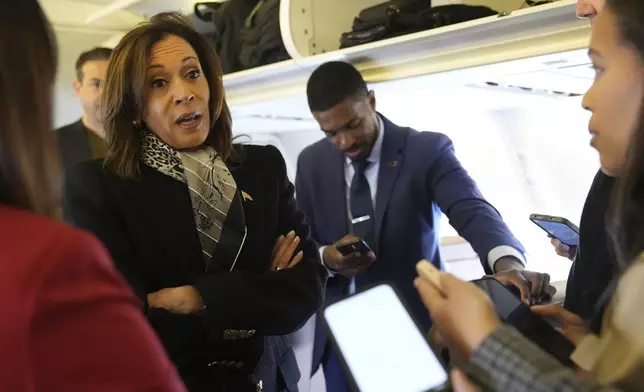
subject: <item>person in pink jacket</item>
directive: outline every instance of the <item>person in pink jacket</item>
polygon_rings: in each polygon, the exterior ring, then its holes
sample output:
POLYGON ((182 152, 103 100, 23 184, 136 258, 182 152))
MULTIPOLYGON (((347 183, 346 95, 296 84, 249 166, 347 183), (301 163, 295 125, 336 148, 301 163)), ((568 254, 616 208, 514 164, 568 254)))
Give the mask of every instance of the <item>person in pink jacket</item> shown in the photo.
POLYGON ((0 2, 0 153, 0 314, 0 390, 13 392, 36 391, 184 392, 185 388, 161 345, 141 312, 137 300, 113 265, 102 245, 91 235, 69 227, 58 221, 59 210, 57 191, 59 187, 57 147, 52 130, 52 91, 56 68, 56 50, 51 29, 36 0, 0 2))

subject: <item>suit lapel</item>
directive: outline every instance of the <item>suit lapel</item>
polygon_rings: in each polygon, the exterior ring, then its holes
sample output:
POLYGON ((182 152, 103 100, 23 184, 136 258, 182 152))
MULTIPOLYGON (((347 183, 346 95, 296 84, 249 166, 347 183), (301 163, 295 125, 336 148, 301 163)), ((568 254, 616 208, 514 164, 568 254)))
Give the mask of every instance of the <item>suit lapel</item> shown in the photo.
MULTIPOLYGON (((238 217, 242 220, 245 227, 244 231, 244 235, 239 247, 235 250, 236 254, 233 256, 233 260, 229 270, 233 270, 237 265, 239 258, 243 251, 247 240, 249 223, 247 218, 257 216, 257 203, 255 202, 255 198, 260 201, 260 196, 253 187, 251 183, 247 182, 248 175, 244 175, 243 167, 231 164, 230 162, 225 162, 228 168, 235 181, 237 188, 235 196, 235 200, 238 202, 241 209, 241 217, 238 217)), ((251 221, 251 225, 256 225, 257 223, 251 221)))
POLYGON ((376 197, 375 222, 376 238, 380 238, 383 219, 400 169, 403 163, 404 156, 402 153, 406 139, 406 133, 398 127, 382 116, 383 121, 385 125, 385 130, 382 148, 378 178, 378 188, 376 197))
POLYGON ((339 237, 335 240, 338 240, 347 233, 350 232, 349 217, 347 202, 347 194, 345 174, 345 157, 343 153, 335 148, 329 143, 327 152, 329 161, 328 167, 324 167, 321 172, 320 184, 324 184, 321 190, 324 194, 324 198, 329 205, 329 211, 336 210, 339 212, 328 217, 332 232, 338 233, 339 237))

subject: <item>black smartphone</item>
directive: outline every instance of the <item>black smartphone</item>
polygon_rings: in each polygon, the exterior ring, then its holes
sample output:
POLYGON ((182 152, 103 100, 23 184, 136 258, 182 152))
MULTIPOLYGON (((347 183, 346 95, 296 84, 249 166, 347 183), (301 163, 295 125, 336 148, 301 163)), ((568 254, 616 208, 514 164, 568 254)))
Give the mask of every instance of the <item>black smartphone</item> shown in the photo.
POLYGON ((579 238, 579 228, 567 219, 561 217, 539 214, 530 214, 530 220, 560 242, 568 246, 578 246, 579 238))
POLYGON ((365 254, 372 251, 368 244, 364 240, 360 239, 361 240, 351 243, 337 246, 338 251, 344 256, 347 256, 354 253, 365 254))
POLYGON ((570 356, 576 347, 566 338, 552 327, 550 323, 541 317, 532 312, 529 306, 524 303, 499 282, 492 278, 483 278, 472 282, 488 294, 494 304, 497 313, 504 323, 514 326, 518 331, 554 357, 565 366, 573 366, 570 356))
POLYGON ((449 383, 447 371, 430 346, 394 285, 379 283, 329 305, 322 311, 323 323, 337 352, 354 391, 365 392, 416 392, 449 390, 449 383))

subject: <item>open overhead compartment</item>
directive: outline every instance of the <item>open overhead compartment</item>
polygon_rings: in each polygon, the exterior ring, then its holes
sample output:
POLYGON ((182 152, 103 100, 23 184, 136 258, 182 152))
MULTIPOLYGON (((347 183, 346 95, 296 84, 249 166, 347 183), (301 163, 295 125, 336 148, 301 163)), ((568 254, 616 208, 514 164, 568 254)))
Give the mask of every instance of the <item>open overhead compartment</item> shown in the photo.
POLYGON ((575 17, 575 0, 563 0, 549 4, 426 31, 341 50, 332 50, 337 44, 340 28, 336 27, 334 18, 345 18, 347 24, 362 8, 374 3, 366 0, 283 0, 281 25, 283 37, 294 60, 227 75, 224 79, 228 99, 232 106, 275 99, 304 92, 307 79, 314 68, 327 61, 340 60, 351 62, 359 69, 368 82, 375 83, 432 74, 440 75, 442 80, 467 78, 468 73, 480 80, 505 75, 539 71, 553 67, 540 61, 530 61, 531 58, 557 53, 561 54, 557 60, 570 65, 581 65, 579 49, 587 48, 590 29, 588 23, 575 17), (355 10, 345 11, 345 3, 351 3, 355 10), (325 29, 333 29, 333 34, 325 33, 325 29), (308 17, 309 10, 316 17, 308 17), (335 3, 336 13, 331 12, 335 3), (454 76, 443 75, 448 72, 454 76), (528 61, 515 62, 524 59, 528 61))
MULTIPOLYGON (((290 117, 311 119, 309 114, 300 113, 299 109, 306 109, 304 93, 307 80, 313 70, 324 62, 335 60, 347 61, 355 65, 370 84, 423 77, 422 86, 458 84, 500 90, 516 89, 542 91, 575 95, 583 93, 592 79, 584 50, 587 46, 590 28, 587 21, 577 19, 574 14, 576 0, 563 0, 540 6, 516 10, 498 15, 339 50, 339 38, 342 32, 349 30, 353 19, 364 8, 377 4, 383 0, 282 0, 280 6, 280 27, 283 40, 292 60, 225 75, 224 80, 228 101, 234 112, 241 113, 248 119, 260 119, 275 115, 285 120, 290 117), (284 115, 278 108, 285 106, 290 110, 298 108, 298 113, 284 115)), ((75 29, 95 29, 103 34, 114 34, 105 43, 114 46, 126 30, 158 12, 176 10, 194 16, 195 0, 41 0, 49 14, 57 14, 55 25, 62 30, 67 24, 61 10, 68 8, 80 9, 76 4, 90 4, 81 16, 75 15, 75 29)), ((521 6, 521 0, 463 0, 469 4, 485 4, 502 11, 521 6)), ((212 24, 200 23, 197 28, 205 32, 212 28, 212 24)))
MULTIPOLYGON (((577 79, 567 71, 537 74, 554 66, 530 59, 558 52, 558 60, 570 67, 580 66, 578 49, 587 47, 589 28, 587 21, 577 19, 574 14, 576 0, 563 0, 544 5, 511 11, 513 7, 520 7, 523 2, 514 0, 462 0, 469 4, 483 4, 504 12, 498 15, 339 50, 340 33, 350 30, 353 18, 363 9, 378 4, 383 0, 280 0, 280 27, 283 40, 292 60, 225 75, 224 81, 229 101, 232 107, 257 102, 263 102, 304 93, 306 82, 311 72, 322 63, 333 60, 353 62, 370 84, 426 75, 437 75, 441 81, 454 80, 524 87, 524 79, 533 80, 566 80, 571 84, 578 82, 571 93, 579 93, 587 80, 577 79), (530 75, 526 78, 514 76, 507 81, 508 75, 530 75)), ((110 2, 102 0, 84 0, 92 3, 94 9, 85 13, 83 25, 90 29, 116 25, 113 36, 104 43, 113 47, 122 36, 122 32, 142 20, 162 11, 177 10, 194 17, 195 0, 121 0, 110 2), (120 18, 123 23, 113 23, 114 18, 120 18)), ((197 23, 199 30, 206 32, 212 29, 212 24, 197 23)), ((58 9, 64 0, 42 0, 43 4, 55 4, 58 9)))
MULTIPOLYGON (((281 26, 283 38, 291 55, 295 58, 306 57, 339 49, 341 34, 351 30, 354 18, 364 9, 381 4, 385 0, 353 0, 349 1, 337 0, 282 0, 281 26)), ((426 0, 427 5, 431 3, 434 7, 442 5, 464 3, 462 4, 487 6, 498 12, 511 13, 526 3, 513 0, 436 0, 430 1, 426 0)))

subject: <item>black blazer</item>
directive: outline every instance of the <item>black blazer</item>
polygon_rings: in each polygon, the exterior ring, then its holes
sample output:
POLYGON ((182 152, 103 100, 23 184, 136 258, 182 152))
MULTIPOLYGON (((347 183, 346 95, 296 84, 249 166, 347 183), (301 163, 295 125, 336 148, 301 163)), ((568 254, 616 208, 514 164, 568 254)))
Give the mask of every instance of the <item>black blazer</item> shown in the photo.
POLYGON ((90 147, 86 129, 81 120, 78 121, 55 130, 58 141, 62 163, 64 168, 68 168, 77 163, 92 160, 92 153, 90 147))
POLYGON ((145 165, 140 165, 140 178, 136 180, 123 180, 104 170, 101 160, 81 163, 67 173, 63 206, 66 219, 98 236, 109 250, 118 268, 144 303, 147 294, 169 287, 192 285, 199 291, 206 307, 203 316, 176 315, 162 309, 145 309, 147 316, 163 342, 171 358, 182 373, 207 366, 242 366, 248 373, 252 372, 262 353, 264 336, 289 334, 300 328, 322 305, 326 272, 320 263, 317 247, 310 237, 310 231, 303 214, 296 208, 293 185, 288 181, 284 160, 275 147, 244 146, 242 163, 228 165, 240 191, 244 191, 252 200, 245 198, 243 204, 248 234, 233 271, 222 268, 206 274, 188 190, 186 185, 145 165), (269 271, 272 250, 278 236, 294 229, 301 239, 300 249, 304 251, 304 259, 295 267, 277 272, 269 271))
POLYGON ((593 327, 594 331, 598 333, 605 308, 608 304, 612 293, 602 296, 606 289, 610 287, 611 280, 618 275, 618 268, 615 253, 611 243, 606 223, 606 217, 609 211, 612 194, 617 182, 616 178, 610 177, 599 171, 596 176, 590 189, 581 215, 579 242, 577 253, 570 271, 566 289, 566 295, 564 303, 565 308, 586 320, 594 320, 593 327))

